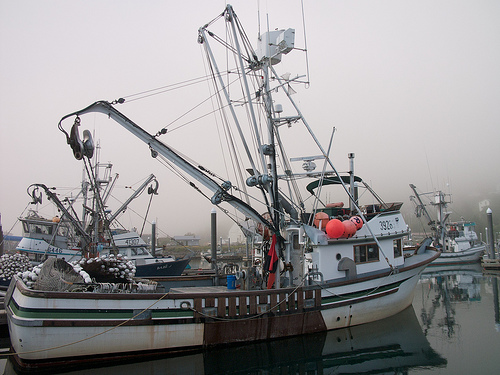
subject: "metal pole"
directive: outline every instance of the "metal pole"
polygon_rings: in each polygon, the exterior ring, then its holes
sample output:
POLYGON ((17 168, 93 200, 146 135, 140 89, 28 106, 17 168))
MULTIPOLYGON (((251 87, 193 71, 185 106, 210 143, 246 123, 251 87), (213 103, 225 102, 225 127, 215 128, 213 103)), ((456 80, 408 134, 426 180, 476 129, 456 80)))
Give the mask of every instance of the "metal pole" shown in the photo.
POLYGON ((495 259, 496 255, 495 254, 494 233, 493 228, 492 211, 489 207, 486 212, 487 214, 487 223, 488 233, 487 235, 489 247, 489 255, 490 259, 495 259))
POLYGON ((218 275, 217 264, 217 229, 216 214, 216 210, 214 207, 211 212, 211 268, 215 271, 216 275, 215 280, 215 285, 218 285, 218 280, 217 273, 218 275))
POLYGON ((1 213, 0 215, 0 255, 3 255, 4 251, 4 239, 2 226, 1 221, 1 213))
POLYGON ((151 251, 154 258, 156 255, 156 223, 154 220, 152 223, 152 227, 151 244, 151 251))
POLYGON ((350 211, 353 212, 354 210, 354 204, 357 204, 357 197, 355 197, 354 175, 354 160, 355 154, 353 153, 348 153, 349 165, 350 186, 350 190, 351 194, 354 199, 355 200, 350 200, 350 211))

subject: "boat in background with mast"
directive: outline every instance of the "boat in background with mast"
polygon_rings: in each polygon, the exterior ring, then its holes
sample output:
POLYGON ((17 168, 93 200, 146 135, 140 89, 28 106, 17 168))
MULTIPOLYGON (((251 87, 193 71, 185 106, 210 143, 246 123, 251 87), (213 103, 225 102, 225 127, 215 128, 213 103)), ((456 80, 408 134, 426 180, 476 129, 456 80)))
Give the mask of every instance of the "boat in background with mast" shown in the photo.
POLYGON ((99 101, 63 117, 58 125, 77 160, 87 161, 93 150, 77 135, 81 119, 90 113, 100 112, 129 131, 145 144, 153 158, 179 173, 184 181, 237 222, 252 222, 256 225, 240 226, 247 240, 249 252, 263 254, 261 259, 247 258, 239 274, 229 275, 225 286, 217 274, 211 286, 182 285, 166 290, 143 291, 133 287, 121 288, 119 294, 101 285, 87 285, 75 292, 36 290, 17 277, 11 282, 6 299, 10 336, 16 360, 24 368, 43 368, 55 364, 104 361, 110 357, 124 358, 223 345, 261 341, 350 327, 391 317, 411 306, 420 273, 441 254, 436 249, 425 246, 416 247, 410 254, 403 254, 403 240, 410 232, 400 211, 401 203, 384 202, 368 185, 354 173, 354 154, 349 155, 351 167, 349 173, 339 173, 329 156, 332 139, 327 149, 323 147, 291 97, 290 85, 305 83, 298 78, 282 78, 274 69, 282 57, 295 49, 295 31, 291 29, 269 31, 260 36, 256 51, 252 46, 232 7, 228 4, 223 12, 199 29, 198 41, 205 50, 216 87, 214 91, 221 95, 220 111, 229 111, 222 116, 232 128, 225 135, 239 137, 226 144, 237 147, 232 154, 238 174, 221 177, 215 170, 191 160, 160 140, 166 128, 151 134, 115 108, 124 103, 123 98, 113 102, 99 101), (239 66, 223 70, 233 72, 243 88, 229 90, 214 55, 223 56, 222 61, 239 66), (297 142, 285 132, 295 125, 309 135, 297 142), (337 202, 347 202, 346 207, 329 206, 325 196, 334 194, 337 202), (287 100, 289 116, 282 115, 283 107, 276 106, 277 100, 287 100), (70 132, 66 131, 64 124, 69 117, 74 121, 70 132), (291 165, 292 160, 302 160, 303 171, 291 165), (314 160, 320 160, 324 166, 317 172, 314 160), (224 52, 216 54, 212 48, 221 45, 224 52), (230 97, 247 93, 244 99, 230 97), (358 189, 366 189, 367 194, 358 194, 358 189), (234 58, 228 58, 225 52, 234 54, 234 58), (308 140, 315 149, 305 146, 308 140), (337 187, 336 192, 324 191, 337 187))
POLYGON ((410 183, 410 187, 415 195, 410 197, 416 207, 416 215, 419 219, 423 214, 427 220, 432 232, 433 245, 441 250, 441 254, 439 258, 433 261, 432 265, 454 264, 479 262, 486 249, 486 245, 479 239, 475 231, 475 223, 464 219, 457 221, 449 221, 449 217, 451 213, 447 209, 448 204, 452 202, 446 200, 446 195, 443 191, 438 191, 431 193, 418 193, 416 186, 410 183), (436 219, 432 219, 422 199, 423 197, 431 195, 435 200, 429 200, 428 204, 436 208, 436 219))
MULTIPOLYGON (((138 189, 112 214, 107 207, 107 201, 116 182, 118 175, 111 177, 112 164, 108 163, 102 164, 96 163, 93 172, 89 174, 90 184, 85 178, 82 183, 82 187, 77 197, 60 199, 54 188, 50 188, 43 184, 32 184, 28 189, 28 193, 32 199, 32 204, 37 205, 42 203, 42 196, 43 192, 56 207, 61 214, 50 219, 45 218, 38 214, 36 210, 30 209, 27 216, 19 218, 23 227, 23 237, 17 246, 16 250, 27 255, 34 265, 41 263, 49 257, 61 258, 68 262, 78 261, 83 257, 87 257, 122 254, 135 263, 137 277, 151 277, 180 276, 192 258, 189 252, 184 258, 178 259, 168 256, 157 256, 135 230, 126 230, 116 225, 117 219, 127 208, 131 201, 139 195, 148 187, 148 194, 156 195, 158 190, 158 183, 154 175, 148 176, 138 189), (82 201, 82 218, 77 215, 75 203, 82 201), (93 194, 89 197, 89 186, 93 194)), ((150 247, 156 250, 156 239, 150 247)))

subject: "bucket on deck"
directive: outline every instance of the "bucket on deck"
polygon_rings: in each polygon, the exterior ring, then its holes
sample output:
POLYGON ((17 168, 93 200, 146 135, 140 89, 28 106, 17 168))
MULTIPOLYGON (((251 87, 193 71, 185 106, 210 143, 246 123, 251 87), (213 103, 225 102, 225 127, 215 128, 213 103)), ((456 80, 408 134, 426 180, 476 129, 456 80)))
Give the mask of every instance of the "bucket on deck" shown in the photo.
POLYGON ((228 275, 227 278, 227 289, 236 289, 236 276, 234 275, 228 275))

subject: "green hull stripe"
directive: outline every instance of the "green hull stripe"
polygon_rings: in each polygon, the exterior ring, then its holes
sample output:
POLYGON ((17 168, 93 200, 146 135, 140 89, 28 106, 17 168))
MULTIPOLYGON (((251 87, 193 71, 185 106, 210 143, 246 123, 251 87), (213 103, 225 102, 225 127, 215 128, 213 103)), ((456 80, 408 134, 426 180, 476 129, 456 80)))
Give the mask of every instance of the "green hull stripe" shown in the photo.
POLYGON ((380 288, 374 288, 367 290, 356 292, 328 297, 322 297, 322 305, 325 305, 333 303, 345 301, 346 300, 370 296, 380 293, 385 292, 392 289, 397 288, 406 280, 403 280, 398 282, 379 287, 380 288))
MULTIPOLYGON (((8 305, 16 317, 31 319, 47 320, 54 319, 77 320, 127 320, 142 312, 141 310, 123 309, 54 309, 30 308, 20 307, 13 298, 8 305)), ((157 310, 150 310, 152 319, 185 318, 192 318, 194 315, 192 311, 188 311, 181 309, 159 309, 157 310)))

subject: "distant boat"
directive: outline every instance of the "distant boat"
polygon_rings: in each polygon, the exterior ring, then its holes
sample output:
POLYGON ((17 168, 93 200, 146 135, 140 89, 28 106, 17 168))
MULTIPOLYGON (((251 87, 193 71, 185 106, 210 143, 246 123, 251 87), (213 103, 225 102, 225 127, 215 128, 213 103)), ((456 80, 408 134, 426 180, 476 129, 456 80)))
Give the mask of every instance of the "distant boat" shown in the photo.
POLYGON ((486 249, 486 244, 480 241, 475 231, 475 223, 467 220, 449 221, 450 212, 448 212, 447 207, 450 202, 446 201, 446 195, 441 190, 434 193, 418 193, 416 186, 410 183, 410 187, 413 191, 415 195, 409 198, 416 204, 416 217, 425 216, 432 231, 432 237, 433 245, 441 250, 441 256, 433 261, 431 265, 460 264, 479 262, 486 249), (432 195, 434 199, 427 204, 436 207, 436 219, 432 218, 423 201, 422 197, 432 195))
MULTIPOLYGON (((77 130, 83 115, 98 111, 117 122, 145 143, 153 157, 160 158, 170 168, 178 168, 183 180, 237 222, 251 221, 257 225, 241 226, 247 240, 249 254, 263 254, 258 259, 248 256, 239 274, 215 275, 213 286, 185 285, 142 293, 140 288, 127 288, 128 293, 103 293, 102 285, 86 285, 83 291, 67 292, 29 289, 17 276, 12 282, 6 297, 10 336, 16 360, 24 367, 43 367, 61 361, 91 361, 108 357, 148 356, 154 353, 208 348, 217 345, 240 344, 346 328, 391 317, 410 306, 419 277, 428 264, 437 258, 441 252, 427 246, 415 247, 412 252, 403 254, 403 240, 410 231, 400 211, 401 203, 384 202, 364 180, 354 174, 354 154, 349 154, 350 172, 340 174, 291 97, 289 87, 300 80, 284 78, 276 73, 274 67, 284 55, 293 50, 295 31, 291 29, 265 32, 260 38, 257 51, 251 46, 232 8, 229 4, 217 18, 199 29, 199 41, 205 49, 217 92, 228 100, 220 108, 229 110, 224 119, 233 118, 228 136, 241 135, 237 142, 233 139, 227 143, 238 147, 230 157, 246 159, 231 163, 240 171, 235 181, 232 176, 220 176, 206 166, 191 161, 160 140, 165 128, 152 135, 115 108, 123 99, 112 103, 101 101, 63 117, 59 124, 77 159, 86 161, 91 150, 80 141, 77 130), (227 69, 243 86, 241 90, 225 86, 234 78, 224 79, 214 59, 215 55, 224 56, 224 61, 242 64, 235 69, 227 69), (278 93, 286 100, 291 116, 281 115, 283 107, 275 105, 278 93), (293 126, 301 126, 309 136, 299 137, 285 133, 293 126), (221 42, 229 49, 222 54, 213 54, 211 42, 221 42), (291 160, 301 160, 302 170, 292 167, 287 152, 301 154, 291 160), (73 128, 68 134, 62 125, 67 117, 74 118, 73 128), (327 194, 348 203, 328 205, 327 194), (312 157, 305 145, 308 139, 315 146, 312 157), (317 172, 314 160, 321 160, 324 166, 317 172), (295 138, 285 154, 285 141, 295 138), (222 36, 212 29, 221 26, 222 36), (234 59, 227 57, 225 52, 235 54, 234 59), (239 110, 244 110, 243 118, 238 117, 239 110), (231 31, 233 35, 229 38, 224 34, 231 31), (361 197, 369 202, 361 205, 361 197)), ((348 140, 354 147, 357 140, 348 140)))
MULTIPOLYGON (((40 264, 48 257, 60 258, 70 262, 79 260, 84 256, 96 256, 110 254, 122 254, 136 264, 136 277, 178 276, 182 274, 190 260, 190 255, 178 260, 172 257, 158 257, 152 255, 147 245, 137 232, 110 228, 108 223, 113 222, 117 215, 96 208, 106 200, 102 195, 94 195, 94 202, 88 206, 87 200, 83 200, 84 219, 77 218, 73 204, 77 199, 61 201, 58 196, 49 188, 42 184, 33 184, 27 189, 35 204, 40 203, 42 198, 41 189, 62 213, 61 217, 55 217, 51 219, 42 218, 35 210, 30 210, 26 216, 19 218, 23 227, 23 237, 15 249, 28 255, 33 264, 40 264), (98 214, 100 218, 97 225, 94 219, 98 214), (107 223, 108 227, 104 228, 103 223, 107 223)), ((133 197, 142 192, 149 183, 154 180, 154 176, 150 175, 138 190, 134 192, 133 197)), ((96 179, 101 185, 98 191, 105 191, 103 184, 109 184, 109 179, 96 179)), ((117 213, 123 212, 131 198, 118 209, 117 213)), ((110 172, 111 164, 105 164, 108 169, 107 176, 110 172)))

